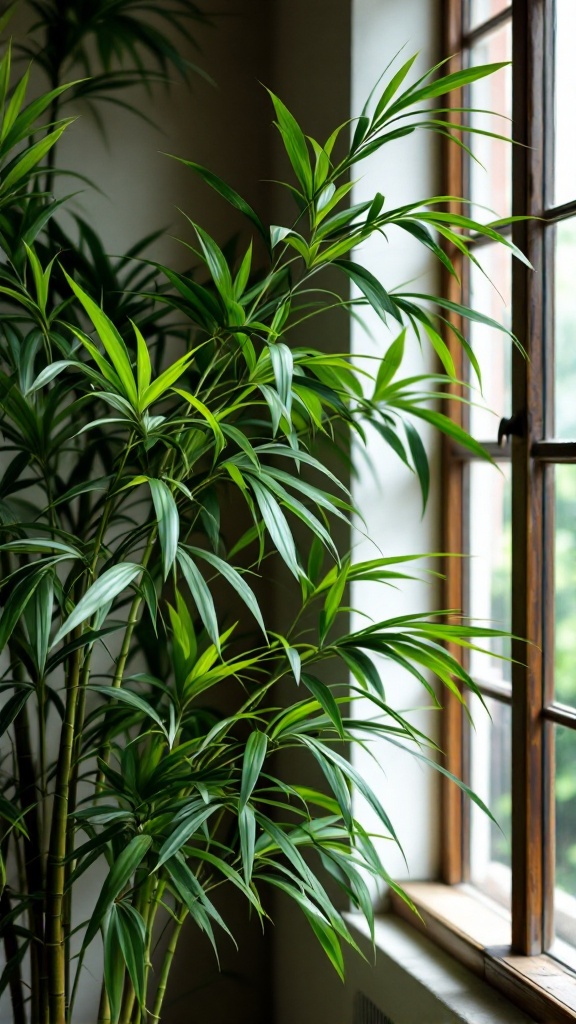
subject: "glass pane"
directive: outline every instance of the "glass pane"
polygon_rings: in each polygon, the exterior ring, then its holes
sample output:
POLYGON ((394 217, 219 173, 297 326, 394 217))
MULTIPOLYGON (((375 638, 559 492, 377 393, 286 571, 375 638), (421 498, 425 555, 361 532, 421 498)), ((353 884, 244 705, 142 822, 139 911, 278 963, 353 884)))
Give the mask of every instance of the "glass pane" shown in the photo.
MULTIPOLYGON (((555 563, 554 571, 555 605, 555 698, 559 702, 576 706, 576 465, 558 465, 555 469, 555 563)), ((576 786, 576 760, 573 773, 576 786)))
MULTIPOLYGON (((485 441, 496 441, 499 421, 504 416, 508 416, 511 408, 511 356, 512 344, 510 338, 503 333, 481 324, 471 323, 469 339, 480 367, 482 378, 482 393, 478 389, 478 382, 472 369, 471 382, 475 390, 469 395, 474 404, 470 408, 470 431, 476 437, 485 441)), ((505 247, 500 245, 486 245, 474 251, 483 269, 472 266, 470 272, 470 305, 510 330, 511 324, 511 257, 505 247)))
POLYGON ((510 906, 511 896, 511 708, 502 702, 490 699, 486 700, 488 712, 483 708, 478 698, 474 696, 469 702, 474 725, 471 731, 471 765, 470 780, 472 789, 490 809, 498 824, 494 824, 482 810, 473 804, 471 811, 470 859, 470 880, 489 896, 506 906, 510 906))
POLYGON ((556 855, 554 920, 556 936, 576 947, 576 773, 574 769, 576 762, 576 733, 570 729, 555 726, 555 770, 556 855))
POLYGON ((576 392, 576 289, 574 283, 574 268, 576 264, 576 219, 571 218, 550 229, 556 232, 555 253, 555 426, 554 434, 559 438, 576 440, 576 403, 574 399, 576 392))
POLYGON ((510 6, 511 0, 471 0, 470 9, 470 28, 474 29, 510 6))
POLYGON ((555 42, 555 79, 556 111, 554 178, 554 205, 561 205, 576 198, 576 180, 574 176, 574 168, 576 161, 576 109, 574 103, 576 92, 576 64, 573 46, 576 30, 576 6, 573 0, 556 0, 556 18, 557 24, 555 42))
MULTIPOLYGON (((469 468, 469 488, 470 526, 468 574, 469 614, 479 624, 503 630, 511 630, 511 509, 510 464, 504 463, 497 466, 473 462, 469 468)), ((498 657, 487 657, 471 651, 470 670, 474 678, 501 684, 511 682, 511 667, 509 662, 498 657)), ((484 640, 482 645, 497 655, 510 656, 510 642, 503 637, 484 640)))
MULTIPOLYGON (((475 160, 469 160, 470 176, 470 197, 473 201, 472 216, 479 221, 487 222, 511 214, 511 171, 512 161, 511 144, 485 135, 471 135, 469 141, 475 160)), ((509 137, 511 132, 512 99, 512 69, 508 66, 495 73, 480 80, 470 87, 470 107, 495 113, 471 114, 471 127, 509 137)), ((512 49, 511 24, 508 20, 504 25, 483 37, 470 49, 470 66, 495 62, 510 61, 512 49)))

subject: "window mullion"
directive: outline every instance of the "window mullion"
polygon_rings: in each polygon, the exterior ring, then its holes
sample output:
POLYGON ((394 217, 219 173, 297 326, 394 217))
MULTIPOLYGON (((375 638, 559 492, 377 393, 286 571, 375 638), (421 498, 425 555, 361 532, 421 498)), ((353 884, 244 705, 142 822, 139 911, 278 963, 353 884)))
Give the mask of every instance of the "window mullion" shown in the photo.
MULTIPOLYGON (((544 836, 546 832, 544 790, 544 727, 541 712, 543 700, 542 658, 543 608, 541 586, 544 558, 544 467, 530 458, 532 444, 543 437, 544 309, 543 280, 544 274, 543 229, 539 221, 523 221, 514 225, 513 240, 531 259, 535 273, 516 261, 513 276, 513 331, 528 351, 528 361, 516 350, 513 355, 513 413, 527 412, 525 437, 513 437, 512 537, 513 631, 516 636, 530 638, 530 646, 517 639, 512 648, 513 723, 512 727, 513 775, 512 850, 512 940, 515 951, 534 956, 543 950, 544 882, 544 836)), ((513 123, 516 142, 513 155, 513 214, 536 214, 544 207, 544 90, 541 70, 543 63, 547 0, 526 4, 525 0, 513 0, 513 123)))
MULTIPOLYGON (((461 791, 443 777, 442 782, 442 880, 448 884, 455 884, 463 881, 464 867, 464 811, 461 791)), ((464 463, 454 458, 446 439, 443 452, 445 509, 443 520, 443 551, 462 551, 464 538, 462 516, 464 481, 464 463)), ((445 752, 443 765, 457 777, 462 777, 464 766, 462 705, 453 694, 447 694, 442 719, 442 747, 445 752)), ((444 52, 453 55, 447 69, 451 73, 462 68, 461 50, 462 32, 462 0, 444 0, 445 28, 444 52)), ((457 196, 463 195, 463 169, 460 149, 444 139, 443 153, 445 177, 448 195, 457 196)), ((462 559, 452 559, 447 567, 444 601, 445 608, 461 608, 463 604, 463 586, 462 559)), ((463 359, 461 346, 455 344, 453 332, 445 331, 445 338, 455 362, 457 379, 463 379, 463 359)), ((446 272, 443 283, 443 293, 452 301, 459 302, 461 298, 459 282, 446 272)), ((445 412, 458 423, 462 422, 463 404, 455 398, 447 400, 445 412)), ((463 107, 461 94, 450 93, 447 99, 447 107, 463 107)), ((459 276, 463 267, 461 253, 450 253, 459 276)), ((461 395, 463 389, 458 385, 451 385, 454 395, 461 395)), ((454 113, 446 116, 457 123, 461 115, 454 113)), ((448 314, 458 327, 462 326, 455 314, 448 314)), ((461 213, 460 204, 452 204, 452 212, 461 213)))

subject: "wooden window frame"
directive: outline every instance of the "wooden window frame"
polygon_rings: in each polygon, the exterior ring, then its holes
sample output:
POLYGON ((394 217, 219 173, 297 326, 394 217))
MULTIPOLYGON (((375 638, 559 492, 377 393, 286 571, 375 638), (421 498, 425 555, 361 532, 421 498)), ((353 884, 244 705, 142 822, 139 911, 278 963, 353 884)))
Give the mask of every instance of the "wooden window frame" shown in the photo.
MULTIPOLYGON (((552 917, 555 853, 553 738, 554 722, 576 730, 576 713, 555 702, 553 688, 554 549, 553 544, 554 486, 550 465, 576 462, 576 443, 557 440, 546 433, 545 413, 553 403, 553 313, 549 278, 553 262, 551 225, 576 214, 576 202, 549 207, 553 120, 552 61, 554 0, 513 0, 504 11, 466 35, 463 19, 465 0, 443 0, 444 52, 451 55, 448 71, 462 67, 462 52, 480 35, 512 18, 514 141, 512 162, 512 215, 533 218, 512 224, 512 240, 529 257, 533 272, 516 260, 512 280, 512 331, 528 352, 528 360, 515 348, 512 357, 512 409, 502 415, 513 415, 516 429, 504 453, 493 444, 492 454, 511 462, 513 478, 512 631, 516 637, 529 637, 531 645, 517 639, 512 642, 512 820, 512 896, 511 925, 467 884, 469 810, 458 789, 443 779, 441 883, 416 883, 405 886, 421 913, 425 932, 540 1021, 576 1022, 576 974, 546 952, 554 938, 552 917)), ((444 442, 443 551, 465 551, 465 465, 471 456, 444 442)), ((466 768, 467 740, 460 702, 449 696, 443 718, 444 765, 462 778, 466 768)), ((447 143, 442 151, 447 195, 466 195, 465 169, 460 149, 447 143)), ((462 559, 446 559, 445 608, 465 607, 465 572, 462 559)), ((457 302, 461 299, 459 283, 446 275, 443 294, 457 302)), ((456 387, 453 400, 448 400, 450 416, 462 423, 463 407, 456 387)), ((463 370, 461 349, 451 344, 459 377, 463 370)), ((451 95, 447 106, 465 107, 462 96, 451 95)), ((399 899, 393 898, 394 909, 409 919, 399 899)), ((484 686, 484 692, 501 700, 504 695, 484 686)), ((454 111, 447 116, 456 122, 461 115, 454 111)))

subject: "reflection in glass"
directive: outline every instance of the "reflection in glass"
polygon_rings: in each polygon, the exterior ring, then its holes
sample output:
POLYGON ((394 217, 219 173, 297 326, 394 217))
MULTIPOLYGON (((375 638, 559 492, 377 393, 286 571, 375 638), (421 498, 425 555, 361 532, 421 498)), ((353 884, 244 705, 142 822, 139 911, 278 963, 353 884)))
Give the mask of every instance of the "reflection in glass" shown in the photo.
MULTIPOLYGON (((484 441, 496 441, 500 417, 508 416, 511 408, 511 359, 512 343, 510 337, 502 332, 481 324, 470 323, 470 341, 481 370, 482 380, 482 394, 477 389, 478 385, 475 375, 471 370, 471 382, 475 390, 469 395, 473 404, 470 409, 470 431, 476 437, 484 441)), ((470 272, 470 305, 510 330, 511 324, 511 256, 504 246, 493 244, 480 247, 475 252, 482 269, 472 266, 470 272)))
MULTIPOLYGON (((469 467, 470 538, 469 542, 470 556, 468 564, 468 613, 478 624, 501 630, 511 630, 511 508, 510 463, 503 463, 497 466, 474 462, 469 467)), ((510 657, 510 642, 505 638, 492 638, 484 641, 483 646, 495 654, 490 658, 472 651, 470 657, 470 670, 474 678, 498 684, 509 683, 511 679, 511 664, 497 656, 510 657)))
POLYGON ((576 64, 573 44, 576 31, 576 5, 573 0, 556 0, 555 67, 555 123, 554 195, 552 201, 553 205, 561 205, 576 198, 576 180, 574 176, 574 168, 576 160, 576 142, 574 110, 574 97, 576 93, 576 64))
POLYGON ((490 809, 496 820, 497 826, 476 804, 471 807, 470 860, 470 875, 472 883, 501 904, 510 907, 511 891, 511 709, 506 703, 486 698, 487 712, 477 697, 473 696, 469 701, 474 727, 471 731, 470 776, 471 787, 490 809))
POLYGON ((501 12, 511 5, 511 0, 471 0, 470 9, 470 28, 473 29, 501 12))
MULTIPOLYGON (((472 201, 472 216, 479 221, 488 222, 511 214, 511 177, 512 155, 510 143, 483 135, 471 134, 470 146, 475 159, 469 161, 470 175, 470 197, 472 201)), ((510 65, 493 74, 481 79, 470 86, 470 107, 489 112, 470 115, 472 127, 507 137, 511 136, 512 90, 512 74, 510 65)), ((470 66, 511 60, 512 46, 511 22, 507 21, 504 25, 482 37, 470 50, 470 66)))
POLYGON ((556 232, 555 249, 555 355, 555 424, 554 433, 557 438, 576 440, 576 403, 574 399, 576 391, 576 292, 574 270, 576 263, 576 218, 571 218, 549 229, 556 232))
MULTIPOLYGON (((557 465, 555 469, 555 554, 554 577, 555 611, 555 699, 562 703, 576 706, 576 498, 576 465, 557 465)), ((574 778, 576 786, 576 762, 574 762, 574 778)))

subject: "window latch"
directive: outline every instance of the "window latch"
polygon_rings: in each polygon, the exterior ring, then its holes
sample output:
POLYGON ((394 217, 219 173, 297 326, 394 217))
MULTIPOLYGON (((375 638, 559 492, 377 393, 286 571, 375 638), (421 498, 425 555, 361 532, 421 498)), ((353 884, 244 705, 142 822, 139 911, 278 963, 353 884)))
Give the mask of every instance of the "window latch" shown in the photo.
POLYGON ((500 420, 497 437, 497 442, 500 447, 505 447, 510 436, 516 436, 520 437, 524 435, 524 413, 516 413, 508 418, 505 417, 500 420))

